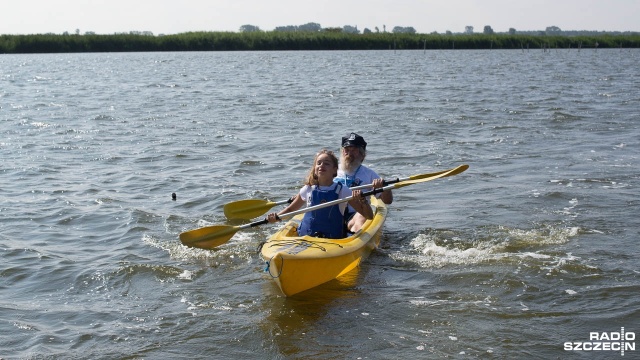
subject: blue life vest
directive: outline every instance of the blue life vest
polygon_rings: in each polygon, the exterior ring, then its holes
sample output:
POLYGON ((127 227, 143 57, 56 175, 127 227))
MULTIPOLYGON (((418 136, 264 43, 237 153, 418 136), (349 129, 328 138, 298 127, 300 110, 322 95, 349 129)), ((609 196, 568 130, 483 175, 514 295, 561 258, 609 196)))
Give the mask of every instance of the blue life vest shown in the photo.
POLYGON ((350 176, 345 173, 344 172, 344 177, 336 177, 334 178, 334 182, 343 184, 344 185, 348 187, 352 187, 361 185, 361 181, 357 176, 358 172, 360 169, 362 165, 360 165, 356 170, 353 176, 350 176))
MULTIPOLYGON (((339 204, 330 206, 305 213, 304 217, 297 230, 300 236, 307 235, 335 239, 344 237, 344 228, 343 215, 340 211, 339 204)), ((337 183, 333 188, 326 190, 320 190, 318 186, 312 186, 311 197, 311 206, 319 205, 326 202, 337 200, 342 188, 342 184, 337 183)))

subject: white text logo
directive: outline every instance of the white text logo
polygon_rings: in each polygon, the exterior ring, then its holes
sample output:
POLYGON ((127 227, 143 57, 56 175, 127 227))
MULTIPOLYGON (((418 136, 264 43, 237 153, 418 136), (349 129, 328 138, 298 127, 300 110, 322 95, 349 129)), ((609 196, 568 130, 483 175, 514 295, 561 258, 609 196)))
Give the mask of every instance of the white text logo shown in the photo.
POLYGON ((578 341, 564 343, 564 351, 620 351, 622 357, 625 355, 625 351, 635 351, 635 332, 626 332, 623 326, 619 332, 589 332, 589 341, 578 342, 578 341))

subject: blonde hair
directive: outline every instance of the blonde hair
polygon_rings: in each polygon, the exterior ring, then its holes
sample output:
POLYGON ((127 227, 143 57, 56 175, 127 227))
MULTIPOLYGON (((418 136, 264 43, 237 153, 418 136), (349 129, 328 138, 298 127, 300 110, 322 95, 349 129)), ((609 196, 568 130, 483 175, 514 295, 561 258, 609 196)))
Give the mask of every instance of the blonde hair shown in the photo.
POLYGON ((315 156, 310 170, 303 183, 310 186, 314 185, 318 185, 318 179, 315 173, 315 168, 318 157, 322 155, 328 155, 332 162, 335 168, 334 176, 333 177, 337 176, 338 163, 338 159, 334 153, 335 152, 325 149, 321 149, 315 156))

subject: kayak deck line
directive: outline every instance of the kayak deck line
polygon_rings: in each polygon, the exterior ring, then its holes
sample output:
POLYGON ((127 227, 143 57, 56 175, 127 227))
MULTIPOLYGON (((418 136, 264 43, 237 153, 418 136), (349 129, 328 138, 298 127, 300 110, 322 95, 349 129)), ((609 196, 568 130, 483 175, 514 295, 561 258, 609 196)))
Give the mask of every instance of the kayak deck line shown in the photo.
MULTIPOLYGON (((333 245, 342 248, 344 247, 340 244, 335 242, 323 241, 309 240, 301 238, 299 239, 272 241, 268 247, 275 247, 279 246, 282 247, 279 251, 286 252, 291 254, 296 253, 288 251, 288 249, 302 247, 307 248, 314 247, 322 251, 326 251, 326 247, 322 245, 333 245)), ((260 246, 260 251, 263 246, 267 244, 267 242, 263 242, 260 246)))

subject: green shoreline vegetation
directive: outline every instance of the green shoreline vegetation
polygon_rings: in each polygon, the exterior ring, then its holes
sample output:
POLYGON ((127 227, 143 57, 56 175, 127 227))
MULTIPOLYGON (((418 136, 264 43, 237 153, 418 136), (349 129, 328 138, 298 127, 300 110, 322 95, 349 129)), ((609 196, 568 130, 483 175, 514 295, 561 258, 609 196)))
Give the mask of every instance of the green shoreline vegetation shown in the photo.
POLYGON ((67 34, 0 35, 0 54, 37 53, 119 52, 188 51, 274 51, 297 50, 385 50, 394 49, 401 50, 524 49, 640 48, 640 33, 567 35, 491 33, 431 34, 375 32, 356 34, 327 30, 314 32, 300 31, 205 32, 190 32, 171 35, 155 35, 148 33, 130 33, 103 35, 90 33, 84 34, 67 34))

